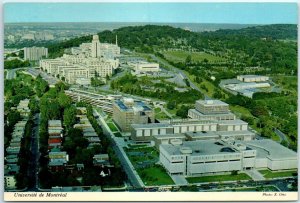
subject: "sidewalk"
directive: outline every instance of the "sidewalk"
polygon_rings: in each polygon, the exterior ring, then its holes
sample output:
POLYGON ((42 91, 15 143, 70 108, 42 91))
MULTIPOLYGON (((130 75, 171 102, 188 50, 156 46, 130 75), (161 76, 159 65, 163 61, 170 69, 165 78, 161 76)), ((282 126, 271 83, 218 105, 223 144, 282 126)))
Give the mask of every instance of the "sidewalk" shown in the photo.
POLYGON ((179 186, 180 185, 188 185, 189 184, 183 175, 170 175, 175 184, 179 186))
POLYGON ((245 172, 245 173, 251 177, 254 181, 265 180, 265 179, 261 173, 254 169, 250 170, 243 171, 245 172))

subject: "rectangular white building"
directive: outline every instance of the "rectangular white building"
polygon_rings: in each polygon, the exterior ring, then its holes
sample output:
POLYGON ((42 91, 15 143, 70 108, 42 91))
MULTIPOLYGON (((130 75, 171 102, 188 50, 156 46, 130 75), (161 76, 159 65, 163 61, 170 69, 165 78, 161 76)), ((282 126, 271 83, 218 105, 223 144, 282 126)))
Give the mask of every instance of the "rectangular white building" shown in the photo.
POLYGON ((198 176, 211 174, 245 170, 254 169, 267 169, 274 170, 293 169, 297 168, 297 153, 292 151, 277 143, 271 140, 239 141, 239 142, 229 139, 223 139, 221 140, 188 141, 182 143, 164 144, 160 145, 160 161, 162 164, 170 174, 179 174, 187 176, 198 176))
POLYGON ((36 61, 42 59, 43 57, 47 58, 48 56, 48 48, 42 47, 25 47, 24 50, 24 59, 27 60, 32 61, 36 61))
POLYGON ((237 79, 243 82, 264 82, 269 80, 269 77, 268 76, 252 75, 240 75, 236 77, 238 78, 237 79))
POLYGON ((160 70, 159 64, 157 63, 151 63, 144 61, 134 61, 132 62, 128 62, 128 65, 132 67, 133 69, 137 74, 147 72, 159 72, 160 70))

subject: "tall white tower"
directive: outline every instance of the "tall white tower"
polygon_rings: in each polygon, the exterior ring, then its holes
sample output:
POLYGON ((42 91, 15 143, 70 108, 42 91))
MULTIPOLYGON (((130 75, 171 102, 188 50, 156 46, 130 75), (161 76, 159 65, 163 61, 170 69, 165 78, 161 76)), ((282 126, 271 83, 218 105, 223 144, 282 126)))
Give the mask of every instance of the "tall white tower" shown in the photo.
POLYGON ((115 44, 118 45, 118 43, 117 34, 116 37, 115 44))
POLYGON ((100 45, 99 36, 97 35, 93 35, 92 46, 92 57, 96 58, 100 57, 100 45))

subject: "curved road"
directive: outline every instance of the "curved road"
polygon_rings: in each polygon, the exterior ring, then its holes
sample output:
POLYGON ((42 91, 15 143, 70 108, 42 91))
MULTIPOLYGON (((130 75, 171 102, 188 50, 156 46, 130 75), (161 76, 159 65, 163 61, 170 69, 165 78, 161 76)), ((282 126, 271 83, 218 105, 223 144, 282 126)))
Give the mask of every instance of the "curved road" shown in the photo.
POLYGON ((201 88, 199 88, 189 79, 184 72, 185 71, 183 71, 164 61, 158 57, 152 54, 149 54, 151 57, 153 59, 159 63, 160 63, 167 67, 171 69, 175 72, 179 74, 180 74, 180 75, 183 79, 187 79, 189 81, 190 85, 190 87, 196 90, 205 96, 205 98, 209 98, 204 92, 199 89, 201 88))
POLYGON ((274 129, 274 131, 280 138, 280 142, 283 140, 287 142, 288 146, 290 143, 286 135, 278 129, 274 129))

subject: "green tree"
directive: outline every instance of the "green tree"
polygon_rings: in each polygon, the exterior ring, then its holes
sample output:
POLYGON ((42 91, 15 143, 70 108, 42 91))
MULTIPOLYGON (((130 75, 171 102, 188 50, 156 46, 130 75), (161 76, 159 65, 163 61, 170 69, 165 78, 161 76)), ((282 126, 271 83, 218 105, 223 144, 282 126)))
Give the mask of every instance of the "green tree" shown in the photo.
POLYGON ((58 98, 57 99, 59 104, 62 108, 66 108, 70 106, 72 102, 72 99, 63 92, 59 92, 58 94, 58 98))
POLYGON ((70 106, 64 110, 63 121, 64 124, 67 129, 71 128, 75 123, 76 125, 76 114, 77 112, 76 107, 72 106, 70 106))
POLYGON ((167 108, 171 110, 175 108, 176 108, 176 101, 169 101, 167 104, 167 108))
POLYGON ((185 64, 187 65, 191 64, 192 60, 192 59, 191 55, 188 55, 185 60, 185 64))
POLYGON ((7 119, 9 126, 14 126, 20 119, 21 121, 21 117, 19 112, 15 111, 12 111, 8 114, 7 119))

